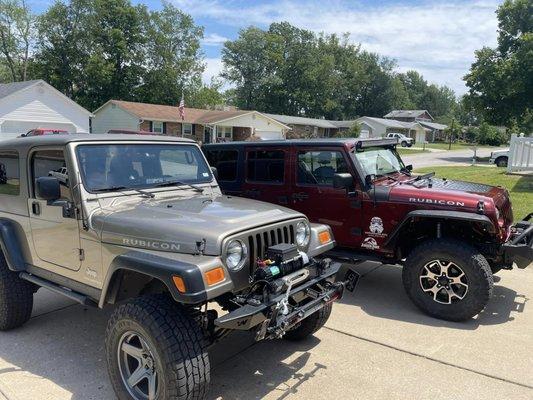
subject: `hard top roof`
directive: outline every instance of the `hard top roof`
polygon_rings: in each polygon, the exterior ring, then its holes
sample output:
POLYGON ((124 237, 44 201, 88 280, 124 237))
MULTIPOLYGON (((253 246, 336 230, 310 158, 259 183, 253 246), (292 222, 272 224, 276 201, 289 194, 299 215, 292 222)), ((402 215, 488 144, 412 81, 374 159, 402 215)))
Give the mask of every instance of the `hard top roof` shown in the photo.
POLYGON ((396 138, 315 138, 313 139, 299 139, 277 140, 253 141, 244 141, 228 142, 212 144, 205 144, 204 147, 235 147, 239 146, 256 147, 266 147, 273 146, 277 147, 290 146, 345 146, 352 147, 359 144, 360 147, 381 146, 387 146, 394 145, 398 142, 396 138))
POLYGON ((69 143, 86 142, 125 142, 158 142, 195 143, 195 141, 190 139, 170 136, 147 135, 129 134, 58 134, 54 135, 33 136, 22 137, 0 141, 0 149, 16 149, 22 151, 26 151, 36 146, 63 146, 69 143))

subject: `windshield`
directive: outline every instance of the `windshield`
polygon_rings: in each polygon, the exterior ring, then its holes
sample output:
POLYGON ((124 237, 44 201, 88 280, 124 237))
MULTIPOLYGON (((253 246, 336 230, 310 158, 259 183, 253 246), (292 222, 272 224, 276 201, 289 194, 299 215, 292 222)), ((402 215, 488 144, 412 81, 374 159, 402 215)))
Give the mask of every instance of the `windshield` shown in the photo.
POLYGON ((370 147, 359 150, 354 153, 355 158, 364 170, 364 175, 372 175, 381 176, 392 173, 399 172, 404 168, 404 164, 395 149, 386 147, 370 147))
POLYGON ((167 182, 177 182, 185 184, 210 183, 212 179, 211 171, 198 147, 192 145, 176 144, 102 144, 100 145, 81 145, 77 147, 77 157, 85 188, 90 192, 97 192, 115 189, 135 189, 156 187, 167 182))

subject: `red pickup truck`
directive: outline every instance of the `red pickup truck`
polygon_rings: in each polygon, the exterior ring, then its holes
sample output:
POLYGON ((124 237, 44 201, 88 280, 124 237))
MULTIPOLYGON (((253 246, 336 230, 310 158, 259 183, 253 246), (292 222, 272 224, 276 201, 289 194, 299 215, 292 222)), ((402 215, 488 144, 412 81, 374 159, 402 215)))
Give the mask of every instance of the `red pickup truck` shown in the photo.
POLYGON ((502 269, 511 269, 514 261, 522 269, 533 261, 533 225, 529 221, 531 214, 514 226, 510 196, 504 188, 475 183, 435 178, 434 174, 418 175, 411 174, 412 166, 405 166, 396 150, 397 139, 318 139, 257 142, 237 142, 204 145, 203 150, 212 167, 217 169, 218 181, 225 194, 258 199, 294 209, 306 214, 311 221, 329 224, 333 230, 338 247, 328 254, 333 257, 348 260, 370 260, 403 265, 403 281, 407 294, 417 306, 432 316, 453 321, 466 320, 479 313, 488 303, 493 288, 493 274, 502 269))

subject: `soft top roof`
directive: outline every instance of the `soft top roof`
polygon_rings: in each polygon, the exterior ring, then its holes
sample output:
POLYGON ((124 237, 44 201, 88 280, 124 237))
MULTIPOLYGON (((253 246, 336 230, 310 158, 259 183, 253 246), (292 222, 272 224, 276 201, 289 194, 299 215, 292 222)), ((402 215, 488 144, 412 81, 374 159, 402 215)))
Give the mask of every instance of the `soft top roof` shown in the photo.
POLYGON ((196 141, 189 139, 170 136, 144 135, 132 134, 59 134, 55 135, 31 136, 0 141, 0 149, 15 149, 25 151, 36 146, 63 146, 69 143, 78 142, 120 142, 157 142, 194 143, 196 141))
POLYGON ((315 139, 300 139, 278 140, 229 142, 212 144, 205 144, 203 147, 207 148, 212 147, 239 147, 243 146, 250 147, 268 147, 272 146, 276 147, 291 146, 341 146, 350 148, 356 146, 363 148, 377 146, 387 146, 396 145, 398 142, 397 138, 319 138, 315 139))

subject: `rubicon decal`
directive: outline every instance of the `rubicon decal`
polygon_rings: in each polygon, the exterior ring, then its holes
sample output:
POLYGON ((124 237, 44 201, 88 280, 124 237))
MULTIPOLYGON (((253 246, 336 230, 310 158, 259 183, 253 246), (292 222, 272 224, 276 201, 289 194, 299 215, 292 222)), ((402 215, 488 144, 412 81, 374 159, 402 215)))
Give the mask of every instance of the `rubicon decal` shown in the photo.
POLYGON ((430 204, 444 205, 453 206, 459 206, 464 207, 466 203, 462 202, 449 200, 439 199, 416 198, 415 198, 409 198, 409 202, 419 203, 430 204))
POLYGON ((172 250, 177 251, 181 249, 179 244, 164 242, 155 241, 138 239, 127 238, 123 238, 122 243, 127 246, 137 247, 148 248, 156 250, 161 250, 168 251, 172 250))

